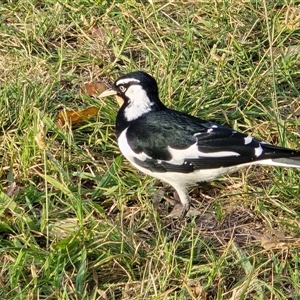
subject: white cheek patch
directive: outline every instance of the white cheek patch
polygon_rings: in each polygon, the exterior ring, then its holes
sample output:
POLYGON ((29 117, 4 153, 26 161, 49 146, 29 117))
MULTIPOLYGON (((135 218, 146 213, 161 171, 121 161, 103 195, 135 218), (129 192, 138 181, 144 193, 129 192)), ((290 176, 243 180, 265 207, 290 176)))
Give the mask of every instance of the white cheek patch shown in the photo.
POLYGON ((124 113, 125 117, 127 121, 131 121, 136 119, 148 112, 151 111, 151 107, 154 103, 150 101, 145 90, 139 85, 130 85, 125 93, 126 97, 129 99, 128 106, 125 108, 124 113))

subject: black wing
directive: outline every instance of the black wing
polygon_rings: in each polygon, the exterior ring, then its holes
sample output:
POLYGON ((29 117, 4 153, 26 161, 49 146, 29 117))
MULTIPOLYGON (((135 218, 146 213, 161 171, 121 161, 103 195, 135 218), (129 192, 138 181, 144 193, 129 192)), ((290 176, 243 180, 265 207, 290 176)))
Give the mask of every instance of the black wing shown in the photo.
POLYGON ((165 172, 169 171, 187 173, 193 172, 194 170, 227 167, 264 159, 288 157, 300 155, 297 151, 271 145, 259 141, 252 137, 236 131, 231 128, 214 123, 204 121, 186 114, 171 110, 165 110, 153 113, 150 113, 143 117, 138 119, 131 124, 127 131, 127 139, 130 146, 134 152, 139 153, 144 152, 149 158, 143 161, 136 159, 135 162, 141 166, 157 172, 165 172), (176 164, 172 163, 173 156, 169 150, 169 147, 173 149, 182 150, 182 157, 186 157, 181 164, 176 164), (194 157, 190 155, 190 147, 196 143, 199 152, 194 157))

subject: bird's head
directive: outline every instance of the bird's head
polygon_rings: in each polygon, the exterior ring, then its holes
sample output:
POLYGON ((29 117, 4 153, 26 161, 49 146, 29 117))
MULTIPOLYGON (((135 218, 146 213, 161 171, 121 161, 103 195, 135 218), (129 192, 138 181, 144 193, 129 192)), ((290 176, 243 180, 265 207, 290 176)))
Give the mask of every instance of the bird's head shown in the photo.
POLYGON ((142 71, 136 71, 122 76, 118 79, 115 82, 110 89, 105 91, 99 96, 100 98, 113 95, 122 100, 122 104, 121 109, 127 122, 132 121, 151 111, 155 111, 160 110, 166 108, 159 99, 158 93, 158 89, 156 81, 153 77, 146 73, 142 71))

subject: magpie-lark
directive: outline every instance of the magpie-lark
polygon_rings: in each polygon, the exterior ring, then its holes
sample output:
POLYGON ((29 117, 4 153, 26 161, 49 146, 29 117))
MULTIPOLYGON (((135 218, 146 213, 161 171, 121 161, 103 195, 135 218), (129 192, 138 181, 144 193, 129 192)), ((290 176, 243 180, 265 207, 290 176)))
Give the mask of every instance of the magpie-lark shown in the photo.
POLYGON ((185 113, 167 108, 159 99, 157 83, 154 78, 142 71, 136 71, 123 76, 116 80, 111 89, 103 92, 99 97, 115 95, 122 99, 123 103, 119 110, 116 120, 116 133, 119 147, 122 153, 136 168, 145 173, 161 180, 173 186, 179 196, 182 206, 181 219, 185 216, 190 208, 190 201, 187 190, 188 186, 196 186, 199 182, 212 180, 219 176, 237 171, 243 167, 255 164, 300 168, 300 151, 276 146, 257 140, 251 136, 236 131, 226 126, 222 126, 216 123, 205 121, 185 113))

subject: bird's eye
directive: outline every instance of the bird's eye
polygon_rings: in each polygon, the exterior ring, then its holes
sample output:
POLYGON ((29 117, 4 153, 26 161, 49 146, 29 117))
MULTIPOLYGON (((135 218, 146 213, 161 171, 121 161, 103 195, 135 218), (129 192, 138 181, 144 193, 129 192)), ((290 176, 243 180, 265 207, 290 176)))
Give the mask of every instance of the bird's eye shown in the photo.
POLYGON ((126 90, 125 86, 121 85, 122 86, 119 86, 120 91, 124 93, 126 90))

